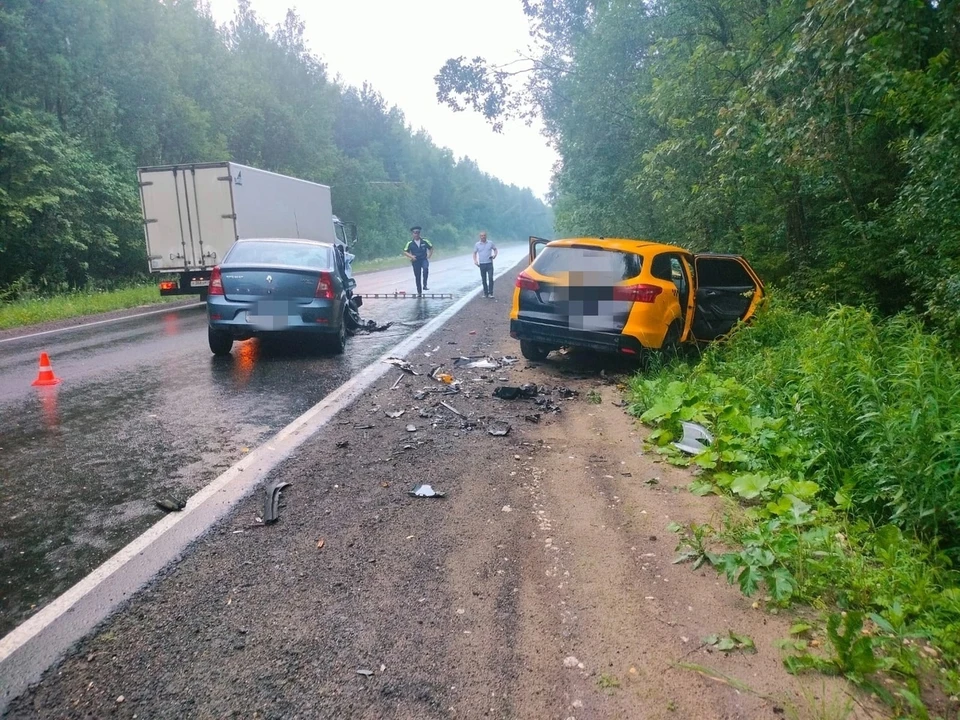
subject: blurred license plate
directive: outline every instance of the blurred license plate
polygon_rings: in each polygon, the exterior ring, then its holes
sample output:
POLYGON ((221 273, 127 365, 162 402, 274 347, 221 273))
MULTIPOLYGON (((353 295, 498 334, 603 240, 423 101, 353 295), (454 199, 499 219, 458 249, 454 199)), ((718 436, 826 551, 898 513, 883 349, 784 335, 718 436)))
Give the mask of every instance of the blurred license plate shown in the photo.
POLYGON ((259 301, 255 311, 247 311, 246 316, 247 322, 258 328, 266 330, 280 330, 289 327, 289 303, 281 301, 259 301))
POLYGON ((190 287, 209 287, 209 279, 199 278, 193 278, 190 282, 190 287))

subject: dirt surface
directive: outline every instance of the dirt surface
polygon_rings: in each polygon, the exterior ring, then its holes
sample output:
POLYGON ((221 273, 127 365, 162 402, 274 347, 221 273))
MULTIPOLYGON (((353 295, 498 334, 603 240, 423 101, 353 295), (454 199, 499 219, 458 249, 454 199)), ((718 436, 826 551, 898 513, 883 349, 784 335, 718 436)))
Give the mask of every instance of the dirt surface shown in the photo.
POLYGON ((723 510, 720 499, 695 497, 684 489, 690 475, 642 451, 642 431, 618 404, 617 375, 623 368, 561 356, 533 366, 524 360, 493 370, 452 368, 453 357, 518 355, 518 344, 508 337, 509 282, 499 282, 496 302, 477 297, 458 317, 406 358, 421 375, 391 372, 273 473, 273 479, 287 481, 277 524, 261 526, 262 495, 251 496, 173 566, 8 708, 8 717, 481 718, 710 718, 847 717, 815 713, 823 706, 843 706, 848 688, 819 677, 799 680, 784 672, 776 640, 787 636, 791 618, 756 608, 711 570, 673 564, 676 542, 668 523, 713 520, 723 510), (731 630, 752 636, 757 654, 711 652, 700 639, 731 630), (495 386, 540 385, 539 398, 504 400, 491 396, 495 386), (460 381, 458 394, 442 395, 445 385, 427 376, 440 363, 460 381), (443 499, 412 498, 407 492, 422 481, 447 494, 443 499), (510 424, 509 434, 495 437, 487 431, 497 420, 510 424), (728 677, 719 682, 679 662, 728 677))

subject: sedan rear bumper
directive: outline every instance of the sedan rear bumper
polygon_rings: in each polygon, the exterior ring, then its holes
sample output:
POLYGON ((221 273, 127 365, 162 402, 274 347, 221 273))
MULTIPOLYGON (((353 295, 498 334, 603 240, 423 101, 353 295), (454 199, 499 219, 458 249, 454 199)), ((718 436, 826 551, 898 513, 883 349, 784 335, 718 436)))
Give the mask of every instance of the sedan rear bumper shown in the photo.
POLYGON ((208 323, 211 328, 227 331, 236 337, 248 337, 260 334, 278 332, 334 334, 339 331, 339 319, 333 301, 319 300, 306 305, 296 303, 226 300, 221 296, 208 297, 207 305, 208 323))
POLYGON ((567 346, 585 348, 601 352, 634 355, 640 354, 644 349, 640 342, 634 337, 620 334, 574 329, 524 320, 510 320, 510 337, 531 342, 548 347, 555 348, 567 346))

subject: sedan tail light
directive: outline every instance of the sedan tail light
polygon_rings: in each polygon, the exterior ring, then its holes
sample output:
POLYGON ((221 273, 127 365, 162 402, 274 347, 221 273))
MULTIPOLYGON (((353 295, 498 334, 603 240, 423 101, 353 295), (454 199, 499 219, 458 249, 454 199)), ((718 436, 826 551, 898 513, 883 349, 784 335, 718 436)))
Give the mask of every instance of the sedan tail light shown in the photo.
POLYGON ((526 274, 526 272, 521 272, 517 278, 516 283, 516 287, 522 290, 538 291, 540 287, 538 281, 526 274))
POLYGON ((657 297, 663 292, 663 288, 659 286, 646 284, 637 284, 639 285, 619 286, 614 286, 613 291, 613 300, 647 303, 654 303, 657 297))
POLYGON ((327 272, 321 272, 319 278, 315 293, 315 297, 321 299, 334 300, 334 285, 331 273, 327 272))
POLYGON ((219 266, 215 266, 212 270, 207 291, 208 296, 218 295, 223 296, 224 292, 221 275, 221 271, 219 266))

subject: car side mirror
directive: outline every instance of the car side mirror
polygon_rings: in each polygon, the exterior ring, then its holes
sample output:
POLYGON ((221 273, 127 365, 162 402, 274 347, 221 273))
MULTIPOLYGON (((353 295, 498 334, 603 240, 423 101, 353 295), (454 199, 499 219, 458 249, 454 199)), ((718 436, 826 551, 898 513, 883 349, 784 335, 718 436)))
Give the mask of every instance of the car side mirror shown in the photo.
POLYGON ((347 289, 352 290, 356 287, 357 283, 355 279, 353 278, 349 278, 346 283, 347 289))

